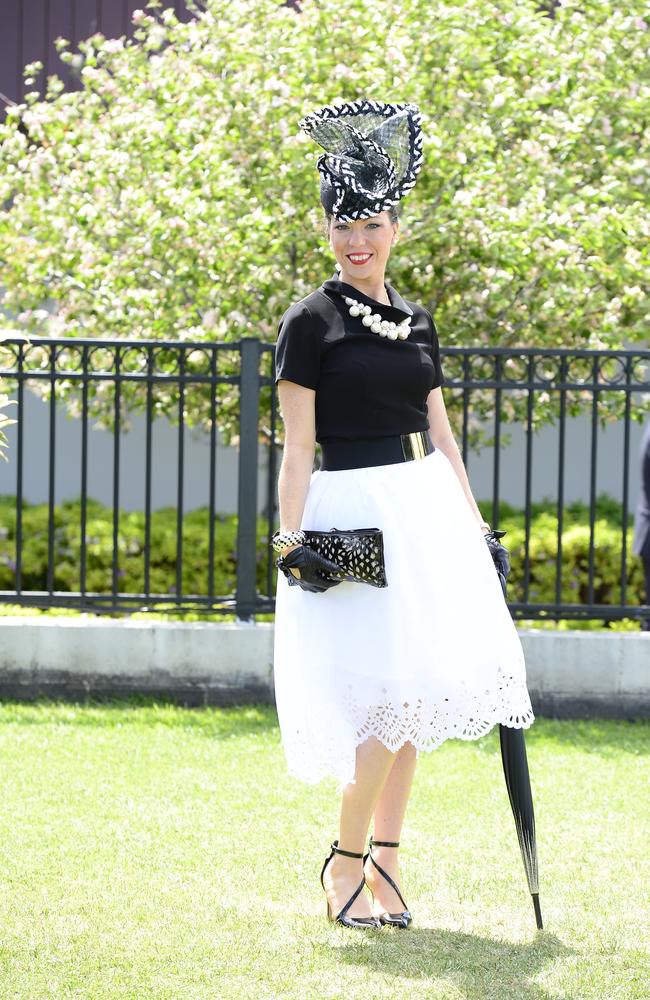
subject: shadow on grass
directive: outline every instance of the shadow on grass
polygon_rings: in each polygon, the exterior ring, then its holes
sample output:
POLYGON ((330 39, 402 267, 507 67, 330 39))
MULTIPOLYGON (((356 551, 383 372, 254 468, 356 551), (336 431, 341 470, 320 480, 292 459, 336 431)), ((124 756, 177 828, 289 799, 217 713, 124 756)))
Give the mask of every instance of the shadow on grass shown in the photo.
POLYGON ((171 698, 134 694, 124 697, 90 697, 86 699, 66 700, 44 697, 28 701, 8 700, 0 701, 0 720, 4 723, 15 722, 26 725, 72 724, 79 726, 110 728, 120 725, 147 726, 156 725, 182 729, 192 729, 212 738, 234 738, 254 734, 276 732, 279 740, 278 718, 275 706, 264 704, 249 704, 238 706, 186 706, 171 698))
MULTIPOLYGON (((650 719, 557 719, 538 715, 533 723, 525 732, 526 747, 533 753, 539 750, 561 750, 566 748, 604 757, 623 752, 638 755, 650 755, 650 719)), ((499 746, 499 725, 495 725, 485 736, 470 741, 477 752, 492 755, 499 746)))
MULTIPOLYGON (((548 989, 528 981, 542 970, 547 963, 578 952, 568 947, 554 934, 547 931, 532 931, 536 935, 530 942, 519 943, 455 931, 411 927, 407 931, 386 928, 379 932, 346 931, 364 936, 365 941, 351 941, 336 949, 337 960, 368 967, 382 975, 398 978, 451 980, 467 1000, 494 1000, 498 996, 516 996, 518 1000, 554 1000, 548 989), (376 946, 368 947, 367 937, 371 934, 376 935, 376 946), (498 993, 491 992, 496 986, 498 993)), ((561 1000, 581 1000, 563 991, 561 1000)))
POLYGON ((526 734, 526 744, 532 746, 537 742, 541 748, 550 750, 567 747, 586 753, 602 756, 608 756, 614 753, 626 752, 634 755, 646 755, 650 753, 650 719, 581 719, 575 720, 538 717, 526 734))

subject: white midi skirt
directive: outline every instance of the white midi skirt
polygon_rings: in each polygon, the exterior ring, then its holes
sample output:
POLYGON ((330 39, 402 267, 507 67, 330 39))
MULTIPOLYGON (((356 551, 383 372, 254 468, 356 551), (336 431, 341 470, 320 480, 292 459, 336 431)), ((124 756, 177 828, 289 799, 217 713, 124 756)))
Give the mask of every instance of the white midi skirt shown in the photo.
POLYGON ((290 585, 280 570, 277 577, 274 643, 274 685, 281 736, 289 773, 311 784, 333 775, 340 790, 355 779, 355 748, 372 734, 393 752, 409 740, 418 751, 431 751, 448 738, 471 740, 484 736, 496 724, 528 729, 534 718, 526 682, 524 652, 483 535, 449 458, 438 448, 424 458, 383 465, 312 473, 301 523, 303 529, 319 530, 379 527, 383 530, 387 588, 345 581, 319 594, 290 585))

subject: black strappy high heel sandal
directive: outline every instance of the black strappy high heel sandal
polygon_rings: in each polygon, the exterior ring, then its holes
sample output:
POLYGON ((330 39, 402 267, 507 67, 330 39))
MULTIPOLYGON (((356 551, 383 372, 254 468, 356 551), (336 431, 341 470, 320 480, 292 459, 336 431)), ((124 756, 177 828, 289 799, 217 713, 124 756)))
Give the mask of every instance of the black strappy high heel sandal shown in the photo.
POLYGON ((409 911, 406 903, 398 887, 395 882, 387 872, 377 863, 372 854, 372 846, 395 847, 399 847, 399 842, 385 842, 376 840, 372 838, 369 841, 369 851, 364 857, 364 867, 367 858, 369 857, 374 866, 392 887, 398 896, 404 908, 404 912, 394 913, 385 912, 378 917, 380 924, 407 929, 412 921, 412 917, 409 911))
MULTIPOLYGON (((347 917, 347 912, 366 884, 365 875, 359 886, 335 918, 333 915, 329 900, 327 900, 327 916, 330 921, 349 927, 372 928, 381 928, 381 921, 374 916, 366 917, 347 917)), ((338 839, 331 844, 331 852, 324 862, 321 872, 321 883, 325 891, 323 878, 326 866, 335 853, 356 858, 364 858, 363 854, 343 850, 338 847, 338 839)))

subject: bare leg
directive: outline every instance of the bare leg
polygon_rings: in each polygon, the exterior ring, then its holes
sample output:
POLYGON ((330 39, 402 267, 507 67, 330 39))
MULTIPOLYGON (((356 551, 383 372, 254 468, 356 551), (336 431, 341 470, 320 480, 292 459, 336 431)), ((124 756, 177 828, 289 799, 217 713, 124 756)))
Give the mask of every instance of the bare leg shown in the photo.
MULTIPOLYGON (((345 787, 342 794, 338 846, 342 849, 360 853, 364 851, 370 820, 385 781, 394 763, 395 755, 373 736, 358 746, 356 753, 355 780, 345 787)), ((362 860, 335 854, 324 872, 323 879, 333 914, 337 915, 363 879, 362 860)), ((371 917, 370 899, 364 891, 357 898, 348 912, 349 917, 371 917)))
MULTIPOLYGON (((373 838, 382 841, 399 842, 405 813, 410 794, 416 766, 416 752, 412 743, 408 742, 394 755, 393 765, 384 783, 374 811, 373 838)), ((374 896, 376 904, 374 908, 376 915, 382 912, 402 912, 403 905, 392 887, 368 859, 365 868, 367 882, 374 896)), ((400 878, 397 848, 390 848, 373 846, 372 853, 377 862, 394 880, 404 895, 400 878)))

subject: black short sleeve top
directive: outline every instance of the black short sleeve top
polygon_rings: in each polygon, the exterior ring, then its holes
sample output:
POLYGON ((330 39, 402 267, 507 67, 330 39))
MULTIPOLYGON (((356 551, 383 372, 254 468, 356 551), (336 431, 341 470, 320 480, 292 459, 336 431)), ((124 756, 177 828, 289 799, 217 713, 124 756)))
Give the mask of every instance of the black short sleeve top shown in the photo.
POLYGON ((275 383, 283 378, 315 390, 316 439, 376 437, 430 429, 426 402, 428 392, 445 382, 440 360, 437 330, 431 313, 420 304, 403 299, 391 285, 385 284, 390 306, 367 296, 335 275, 316 290, 289 307, 280 319, 275 350, 275 383), (392 340, 376 333, 363 324, 361 316, 351 317, 345 296, 369 305, 383 318, 399 323, 407 316, 412 317, 409 338, 392 340))

